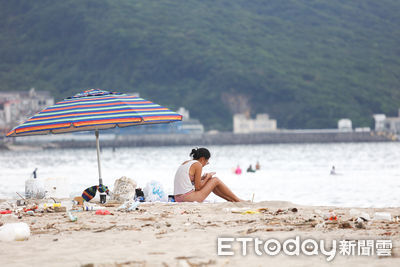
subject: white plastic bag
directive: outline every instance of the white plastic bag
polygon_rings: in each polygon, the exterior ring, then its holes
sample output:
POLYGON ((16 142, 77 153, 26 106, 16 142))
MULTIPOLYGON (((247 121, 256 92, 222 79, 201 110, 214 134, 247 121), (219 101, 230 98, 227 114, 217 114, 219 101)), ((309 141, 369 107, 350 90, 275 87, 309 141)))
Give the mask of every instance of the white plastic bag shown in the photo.
POLYGON ((30 235, 30 230, 29 226, 25 223, 21 222, 17 223, 10 223, 3 225, 5 226, 0 227, 0 241, 22 241, 28 239, 30 235))
POLYGON ((146 184, 146 186, 143 191, 144 192, 145 200, 148 202, 154 202, 158 201, 163 202, 168 202, 168 197, 164 190, 162 184, 154 180, 152 180, 152 181, 146 184))

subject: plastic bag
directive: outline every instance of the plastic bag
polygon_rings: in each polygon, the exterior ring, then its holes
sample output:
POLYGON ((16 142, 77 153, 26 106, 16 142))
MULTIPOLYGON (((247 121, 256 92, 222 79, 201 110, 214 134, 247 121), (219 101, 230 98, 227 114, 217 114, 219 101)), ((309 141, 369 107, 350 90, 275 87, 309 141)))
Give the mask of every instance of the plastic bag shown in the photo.
POLYGON ((154 202, 158 201, 163 202, 168 202, 168 197, 164 190, 162 184, 154 180, 146 184, 146 186, 143 191, 144 191, 145 199, 148 202, 154 202))

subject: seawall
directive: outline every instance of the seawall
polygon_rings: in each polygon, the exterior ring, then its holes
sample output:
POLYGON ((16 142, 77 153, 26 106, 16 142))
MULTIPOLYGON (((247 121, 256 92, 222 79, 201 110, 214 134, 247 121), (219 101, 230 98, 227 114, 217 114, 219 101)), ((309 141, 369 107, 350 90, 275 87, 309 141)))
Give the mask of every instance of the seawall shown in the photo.
MULTIPOLYGON (((290 131, 278 131, 280 132, 263 133, 241 134, 227 133, 190 135, 184 134, 148 135, 134 135, 112 136, 105 134, 100 134, 101 147, 128 147, 151 146, 171 146, 188 145, 192 146, 207 145, 228 145, 251 144, 310 143, 325 143, 348 142, 384 142, 395 141, 392 136, 370 132, 312 132, 290 131)), ((64 140, 51 142, 50 148, 58 147, 63 148, 72 148, 95 147, 95 139, 94 135, 89 135, 83 140, 64 140)), ((17 138, 17 141, 22 141, 22 139, 17 138)))

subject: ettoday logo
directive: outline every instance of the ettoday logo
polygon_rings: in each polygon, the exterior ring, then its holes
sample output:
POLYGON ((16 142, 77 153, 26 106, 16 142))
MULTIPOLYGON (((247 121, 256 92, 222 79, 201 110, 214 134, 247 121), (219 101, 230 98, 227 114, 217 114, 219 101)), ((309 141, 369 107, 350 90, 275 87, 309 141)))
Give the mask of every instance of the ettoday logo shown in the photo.
MULTIPOLYGON (((327 263, 333 260, 337 254, 337 241, 333 240, 329 243, 322 240, 317 241, 310 238, 303 240, 298 236, 288 239, 282 242, 276 239, 269 239, 265 241, 258 238, 248 237, 240 237, 236 238, 230 237, 221 237, 217 239, 217 254, 220 256, 235 256, 235 251, 231 248, 234 242, 240 243, 241 247, 241 255, 246 256, 250 247, 254 248, 254 253, 259 256, 266 255, 271 256, 275 256, 281 253, 290 256, 299 256, 301 253, 307 256, 321 255, 320 253, 326 257, 327 263)), ((339 243, 339 254, 346 256, 352 256, 356 255, 363 256, 370 256, 374 254, 374 248, 377 256, 391 256, 392 243, 391 240, 362 240, 341 240, 339 243)))

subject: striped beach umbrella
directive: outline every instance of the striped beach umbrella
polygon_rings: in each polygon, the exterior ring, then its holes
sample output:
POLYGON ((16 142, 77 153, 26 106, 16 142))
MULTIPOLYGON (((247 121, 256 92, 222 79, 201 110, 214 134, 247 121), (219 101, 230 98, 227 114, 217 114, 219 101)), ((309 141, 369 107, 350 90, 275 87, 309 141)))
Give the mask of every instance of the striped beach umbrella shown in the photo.
POLYGON ((144 124, 169 123, 183 120, 182 116, 166 108, 139 97, 115 92, 111 92, 97 89, 90 89, 58 102, 54 105, 46 108, 33 116, 23 123, 10 131, 6 136, 11 137, 50 134, 54 134, 95 130, 99 176, 99 183, 102 184, 100 159, 99 130, 109 129, 117 127, 125 127, 144 124))

